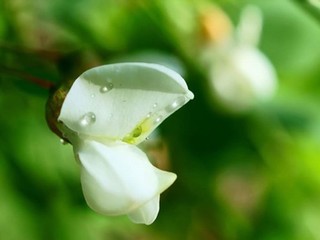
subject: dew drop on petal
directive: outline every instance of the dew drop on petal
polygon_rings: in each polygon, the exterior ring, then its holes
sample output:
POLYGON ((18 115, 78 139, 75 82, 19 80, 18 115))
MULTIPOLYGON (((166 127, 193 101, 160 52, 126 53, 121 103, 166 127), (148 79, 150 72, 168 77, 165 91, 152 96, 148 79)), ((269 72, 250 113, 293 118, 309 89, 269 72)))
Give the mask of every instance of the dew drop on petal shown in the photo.
POLYGON ((152 107, 155 108, 158 106, 157 102, 156 104, 155 102, 152 107))
POLYGON ((96 115, 94 114, 95 113, 89 112, 87 113, 80 118, 79 122, 80 126, 85 127, 86 127, 92 124, 96 121, 96 115))
POLYGON ((185 104, 186 100, 185 97, 181 96, 179 97, 172 103, 166 107, 166 111, 171 113, 172 112, 176 110, 185 104))
POLYGON ((100 88, 100 92, 103 93, 107 92, 108 90, 109 89, 105 86, 103 86, 100 88))
POLYGON ((159 117, 158 115, 154 121, 155 124, 157 124, 161 122, 162 118, 161 114, 159 117))
POLYGON ((113 83, 109 82, 108 81, 105 85, 101 86, 100 91, 102 93, 106 93, 113 89, 113 83))
POLYGON ((95 94, 91 94, 91 98, 94 98, 95 96, 95 94))

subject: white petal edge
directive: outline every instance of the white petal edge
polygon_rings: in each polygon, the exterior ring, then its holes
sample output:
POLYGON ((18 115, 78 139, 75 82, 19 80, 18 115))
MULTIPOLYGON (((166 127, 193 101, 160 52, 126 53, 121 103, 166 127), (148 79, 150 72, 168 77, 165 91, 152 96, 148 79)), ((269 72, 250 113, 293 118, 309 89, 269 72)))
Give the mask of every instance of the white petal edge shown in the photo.
POLYGON ((97 212, 106 215, 118 215, 127 214, 139 208, 144 205, 167 188, 177 179, 175 174, 157 169, 149 162, 147 156, 137 147, 129 144, 121 143, 115 143, 111 145, 107 145, 93 141, 82 141, 80 145, 76 146, 75 150, 80 160, 82 166, 81 177, 81 181, 84 195, 88 205, 97 212))
POLYGON ((142 142, 162 121, 194 97, 191 91, 189 91, 184 79, 177 73, 170 69, 161 65, 146 63, 121 63, 102 66, 90 69, 77 78, 66 97, 62 106, 58 120, 63 122, 70 129, 80 134, 113 141, 120 140, 135 144, 142 142), (82 120, 87 116, 86 121, 82 120))
POLYGON ((157 196, 134 211, 128 214, 129 219, 133 222, 136 223, 140 224, 144 224, 148 225, 152 224, 155 220, 159 212, 159 205, 160 197, 158 194, 157 196))

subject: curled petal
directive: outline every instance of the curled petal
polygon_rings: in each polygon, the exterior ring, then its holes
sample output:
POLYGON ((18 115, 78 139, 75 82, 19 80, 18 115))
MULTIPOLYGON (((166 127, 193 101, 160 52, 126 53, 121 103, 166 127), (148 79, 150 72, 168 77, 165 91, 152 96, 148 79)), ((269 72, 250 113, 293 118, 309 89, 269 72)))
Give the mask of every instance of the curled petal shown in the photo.
POLYGON ((67 127, 74 131, 83 135, 92 136, 97 139, 120 140, 133 144, 137 144, 141 142, 167 117, 186 103, 193 98, 193 94, 189 91, 183 78, 178 74, 172 70, 163 66, 155 64, 139 63, 123 63, 102 66, 91 69, 83 73, 73 84, 63 104, 59 118, 67 127))
POLYGON ((131 221, 135 223, 143 223, 148 225, 152 223, 153 223, 157 216, 159 211, 159 203, 160 197, 158 194, 156 197, 132 212, 129 213, 128 216, 131 221))
POLYGON ((82 186, 85 198, 89 206, 94 210, 105 215, 121 215, 130 213, 135 222, 139 222, 149 224, 154 220, 157 215, 159 206, 154 203, 159 194, 171 185, 176 178, 175 174, 157 169, 149 162, 147 157, 140 149, 135 146, 121 142, 110 145, 106 145, 95 141, 89 141, 87 140, 80 143, 75 150, 78 156, 82 166, 81 179, 82 186), (140 218, 138 213, 140 210, 140 218))

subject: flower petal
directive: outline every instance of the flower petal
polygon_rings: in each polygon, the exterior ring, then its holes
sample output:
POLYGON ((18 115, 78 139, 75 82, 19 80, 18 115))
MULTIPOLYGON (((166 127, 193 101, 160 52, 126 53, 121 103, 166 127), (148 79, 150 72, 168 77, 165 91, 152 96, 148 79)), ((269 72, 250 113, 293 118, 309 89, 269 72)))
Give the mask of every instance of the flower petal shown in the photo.
POLYGON ((142 206, 136 210, 128 214, 129 219, 133 222, 136 223, 142 223, 148 225, 152 224, 155 220, 158 214, 159 210, 159 205, 160 197, 158 194, 157 196, 142 206))
POLYGON ((163 66, 155 64, 139 63, 123 63, 100 66, 89 70, 85 72, 75 81, 68 94, 63 104, 59 118, 66 126, 72 130, 81 134, 112 140, 121 140, 133 144, 137 144, 144 140, 151 132, 155 128, 167 117, 186 103, 193 98, 193 93, 189 91, 185 82, 181 76, 172 70, 163 66))
POLYGON ((211 80, 211 85, 219 101, 224 105, 231 110, 241 111, 247 109, 257 102, 269 100, 275 93, 277 86, 277 78, 275 69, 266 56, 256 48, 250 47, 238 47, 240 48, 235 48, 233 52, 220 61, 215 62, 215 64, 212 68, 210 74, 211 80))
POLYGON ((254 47, 258 45, 260 39, 261 31, 262 31, 263 19, 261 11, 259 8, 253 5, 248 5, 243 9, 240 17, 241 17, 239 24, 236 29, 236 37, 237 43, 241 45, 250 46, 254 47))
MULTIPOLYGON (((142 223, 148 225, 152 224, 155 220, 158 214, 159 210, 159 205, 160 197, 158 194, 157 196, 137 209, 133 211, 128 214, 129 219, 135 223, 142 223)), ((162 192, 170 186, 175 180, 176 179, 176 175, 169 172, 166 172, 155 168, 156 173, 158 177, 159 183, 159 188, 160 192, 162 192)))
POLYGON ((85 198, 89 206, 94 210, 102 214, 109 215, 118 215, 130 213, 148 202, 167 188, 173 183, 176 177, 175 174, 159 170, 152 166, 147 157, 140 149, 132 145, 124 143, 115 143, 111 145, 107 145, 94 141, 84 141, 76 147, 75 151, 78 155, 82 166, 81 178, 82 186, 85 198))

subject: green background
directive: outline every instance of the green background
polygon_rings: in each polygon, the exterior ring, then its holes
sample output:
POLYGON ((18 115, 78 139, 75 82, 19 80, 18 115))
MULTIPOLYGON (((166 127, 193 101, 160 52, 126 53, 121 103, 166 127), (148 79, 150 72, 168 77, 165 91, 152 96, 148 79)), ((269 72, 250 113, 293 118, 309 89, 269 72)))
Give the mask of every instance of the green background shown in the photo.
POLYGON ((0 227, 0 240, 74 239, 143 240, 147 239, 216 240, 297 240, 320 239, 320 35, 319 10, 303 1, 275 0, 265 1, 199 0, 69 0, 40 1, 32 0, 1 0, 0 5, 0 227), (173 56, 178 59, 189 87, 195 93, 195 98, 163 123, 160 128, 162 146, 153 146, 159 155, 167 145, 169 158, 168 169, 178 174, 178 179, 161 197, 161 209, 158 218, 151 226, 135 225, 125 217, 105 217, 95 213, 87 207, 82 195, 79 177, 79 167, 73 157, 72 146, 61 144, 58 137, 48 129, 45 119, 45 104, 50 91, 32 83, 35 78, 45 79, 54 84, 75 78, 90 67, 133 58, 146 51, 152 51, 151 58, 167 61, 173 56), (198 58, 203 46, 196 30, 199 24, 197 9, 213 4, 222 8, 236 26, 243 7, 250 3, 260 7, 264 18, 263 30, 259 47, 276 67, 279 84, 278 89, 272 100, 240 114, 232 114, 211 103, 206 89, 207 75, 198 58))

